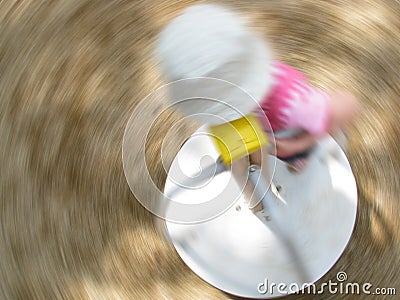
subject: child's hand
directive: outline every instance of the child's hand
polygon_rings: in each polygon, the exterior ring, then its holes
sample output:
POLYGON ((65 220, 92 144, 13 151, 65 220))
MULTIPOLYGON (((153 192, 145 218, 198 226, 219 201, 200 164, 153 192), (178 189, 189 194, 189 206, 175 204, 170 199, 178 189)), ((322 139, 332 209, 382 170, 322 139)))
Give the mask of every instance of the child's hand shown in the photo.
POLYGON ((275 139, 276 154, 271 152, 275 152, 274 147, 271 147, 271 151, 270 153, 283 158, 292 156, 298 153, 304 152, 312 147, 316 144, 317 138, 313 135, 306 132, 302 134, 292 138, 284 139, 275 139))

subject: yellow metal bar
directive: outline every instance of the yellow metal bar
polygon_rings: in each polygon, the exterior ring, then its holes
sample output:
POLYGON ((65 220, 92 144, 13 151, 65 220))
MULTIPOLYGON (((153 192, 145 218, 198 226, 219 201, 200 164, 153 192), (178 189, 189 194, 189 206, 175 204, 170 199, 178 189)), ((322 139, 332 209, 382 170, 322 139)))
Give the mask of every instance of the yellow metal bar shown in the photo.
POLYGON ((213 138, 215 144, 223 162, 228 165, 237 160, 248 155, 253 152, 264 147, 268 144, 268 139, 261 125, 258 120, 254 115, 250 114, 242 118, 222 124, 210 127, 210 132, 213 138))

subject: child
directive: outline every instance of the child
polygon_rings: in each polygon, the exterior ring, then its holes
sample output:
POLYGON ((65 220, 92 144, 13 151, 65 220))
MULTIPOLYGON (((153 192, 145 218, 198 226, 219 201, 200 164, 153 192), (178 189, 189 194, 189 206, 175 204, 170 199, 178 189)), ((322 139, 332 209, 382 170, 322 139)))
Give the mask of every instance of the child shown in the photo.
MULTIPOLYGON (((197 99, 181 107, 181 111, 187 115, 202 113, 213 114, 228 122, 255 111, 258 103, 271 124, 273 132, 265 125, 268 134, 275 134, 277 155, 281 159, 288 161, 290 168, 295 171, 304 167, 308 153, 314 146, 317 140, 327 134, 333 134, 338 130, 343 129, 353 117, 357 109, 357 103, 354 97, 346 92, 332 93, 328 94, 311 87, 305 77, 299 72, 281 62, 273 61, 270 50, 261 38, 248 30, 240 16, 222 6, 214 4, 198 4, 187 9, 163 29, 159 37, 157 51, 165 76, 171 81, 179 80, 179 84, 171 84, 171 95, 174 100, 187 99, 191 95, 197 99), (233 83, 248 92, 255 100, 243 98, 243 92, 233 85, 229 88, 220 86, 221 80, 233 83), (205 86, 203 78, 214 78, 218 80, 209 80, 205 86), (224 101, 209 101, 209 98, 221 99, 224 101), (181 80, 191 78, 192 80, 181 80)), ((259 150, 233 163, 232 167, 235 178, 239 183, 247 182, 248 162, 260 165, 265 179, 270 182, 266 151, 259 150)), ((245 194, 250 191, 248 184, 245 184, 245 194)), ((261 208, 257 205, 256 210, 261 208)))

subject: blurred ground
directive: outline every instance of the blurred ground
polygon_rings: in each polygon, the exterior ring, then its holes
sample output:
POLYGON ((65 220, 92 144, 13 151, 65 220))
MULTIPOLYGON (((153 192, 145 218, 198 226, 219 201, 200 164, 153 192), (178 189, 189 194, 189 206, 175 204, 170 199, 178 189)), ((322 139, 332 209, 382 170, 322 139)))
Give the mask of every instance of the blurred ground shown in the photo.
MULTIPOLYGON (((121 146, 124 128, 134 107, 149 93, 163 83, 151 51, 158 30, 191 1, 91 1, 79 0, 57 1, 16 1, 2 0, 0 4, 0 200, 0 299, 225 299, 232 298, 203 282, 184 265, 171 246, 158 236, 153 226, 152 217, 133 197, 124 177, 121 158, 121 146)), ((271 41, 278 57, 305 72, 316 86, 326 89, 346 88, 354 92, 362 102, 363 110, 358 122, 350 131, 350 147, 347 153, 355 174, 359 190, 359 210, 354 234, 344 255, 320 283, 335 279, 338 271, 346 271, 349 281, 361 283, 370 282, 376 287, 395 287, 400 294, 400 209, 399 205, 400 185, 399 115, 400 111, 400 3, 394 0, 356 1, 232 0, 225 1, 250 17, 254 28, 271 41)), ((151 175, 161 188, 165 177, 159 155, 161 141, 176 117, 167 113, 161 117, 147 143, 151 175)), ((295 298, 336 299, 338 295, 322 294, 295 298)), ((149 114, 159 103, 149 103, 149 114)), ((349 295, 348 298, 362 299, 366 296, 349 295)), ((176 143, 170 143, 171 153, 175 151, 176 143)), ((379 299, 396 299, 390 295, 379 299)))

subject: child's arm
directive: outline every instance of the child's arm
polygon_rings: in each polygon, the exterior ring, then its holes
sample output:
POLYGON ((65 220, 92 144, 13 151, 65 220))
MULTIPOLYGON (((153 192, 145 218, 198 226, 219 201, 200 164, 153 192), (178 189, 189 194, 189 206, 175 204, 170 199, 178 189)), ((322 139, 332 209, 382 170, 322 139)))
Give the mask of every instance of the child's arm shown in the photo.
MULTIPOLYGON (((307 132, 305 132, 293 138, 285 139, 275 139, 276 153, 272 153, 281 158, 292 156, 298 153, 304 152, 312 147, 316 144, 317 140, 317 136, 307 132)), ((270 150, 275 152, 275 149, 270 150)))

